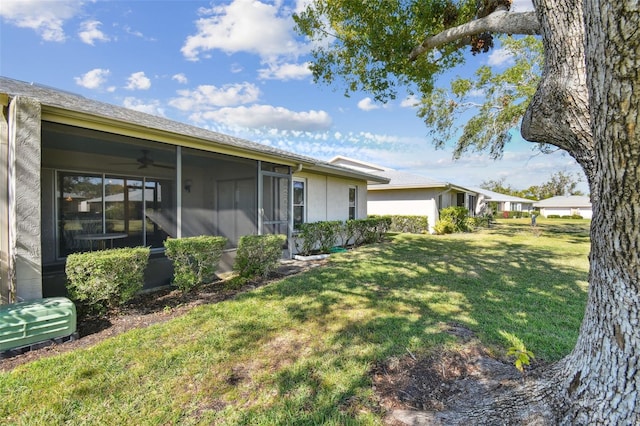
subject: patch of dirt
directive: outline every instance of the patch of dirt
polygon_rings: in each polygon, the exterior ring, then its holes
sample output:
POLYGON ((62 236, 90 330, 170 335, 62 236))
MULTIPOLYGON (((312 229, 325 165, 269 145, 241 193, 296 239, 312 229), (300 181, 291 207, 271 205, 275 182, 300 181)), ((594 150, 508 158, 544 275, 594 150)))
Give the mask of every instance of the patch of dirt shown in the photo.
POLYGON ((71 351, 79 348, 92 346, 105 339, 136 328, 142 328, 180 316, 199 305, 215 303, 230 299, 241 293, 247 292, 287 276, 296 274, 326 264, 328 260, 310 261, 283 260, 276 271, 266 279, 254 280, 236 288, 229 284, 232 280, 224 279, 202 286, 195 291, 184 294, 174 286, 140 294, 120 309, 100 317, 78 318, 78 338, 60 343, 49 342, 45 345, 33 345, 32 349, 9 351, 0 354, 0 371, 8 371, 20 365, 39 359, 71 351))
POLYGON ((523 384, 523 377, 511 362, 494 358, 476 339, 472 331, 458 324, 446 324, 445 331, 459 338, 462 344, 460 350, 443 350, 428 357, 418 358, 410 353, 400 358, 391 358, 373 368, 372 375, 374 390, 387 413, 386 424, 393 426, 410 425, 429 425, 442 424, 437 418, 437 414, 443 412, 471 410, 490 395, 502 394, 518 388, 523 384))

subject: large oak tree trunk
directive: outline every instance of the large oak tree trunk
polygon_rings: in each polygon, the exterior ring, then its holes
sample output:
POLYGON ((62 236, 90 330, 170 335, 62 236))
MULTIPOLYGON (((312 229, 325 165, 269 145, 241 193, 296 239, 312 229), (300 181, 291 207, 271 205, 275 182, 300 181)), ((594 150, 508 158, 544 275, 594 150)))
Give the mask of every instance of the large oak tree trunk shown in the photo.
POLYGON ((540 142, 552 143, 565 149, 583 166, 590 185, 594 212, 591 228, 591 243, 588 303, 577 343, 572 353, 553 368, 553 375, 537 384, 549 386, 546 391, 539 390, 551 399, 557 419, 563 424, 608 424, 623 425, 640 424, 640 402, 638 398, 640 383, 640 24, 640 7, 637 0, 584 0, 584 20, 581 0, 534 0, 541 24, 547 64, 543 81, 527 115, 523 134, 540 142), (582 31, 581 37, 576 36, 576 31, 582 31), (580 37, 585 45, 577 42, 580 37), (585 128, 584 119, 590 126, 585 128))

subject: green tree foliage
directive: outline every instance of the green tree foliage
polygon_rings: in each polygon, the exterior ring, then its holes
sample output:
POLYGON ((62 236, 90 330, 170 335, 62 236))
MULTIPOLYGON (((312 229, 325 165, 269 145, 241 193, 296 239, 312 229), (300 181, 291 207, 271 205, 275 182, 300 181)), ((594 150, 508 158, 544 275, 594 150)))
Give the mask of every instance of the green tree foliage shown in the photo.
MULTIPOLYGON (((424 93, 419 104, 418 115, 423 119, 436 146, 443 147, 446 143, 458 139, 454 151, 454 158, 458 158, 468 150, 481 151, 488 150, 493 158, 500 158, 504 147, 519 124, 540 80, 543 58, 541 41, 533 36, 518 38, 506 36, 500 38, 502 48, 512 59, 514 64, 501 73, 496 73, 490 66, 481 66, 472 78, 457 77, 450 81, 449 87, 439 87, 428 93, 424 93)), ((548 146, 539 143, 540 150, 549 151, 548 146)))
POLYGON ((506 179, 493 180, 483 181, 480 185, 481 188, 500 193, 535 200, 540 200, 560 195, 584 195, 583 192, 577 189, 577 185, 582 181, 582 177, 578 174, 567 173, 560 171, 551 175, 548 181, 540 185, 535 185, 521 190, 517 189, 506 183, 506 179))
POLYGON ((445 29, 467 21, 476 14, 476 0, 466 0, 455 2, 448 0, 313 0, 302 12, 294 16, 298 31, 310 39, 315 47, 312 52, 314 59, 311 69, 316 82, 334 83, 339 76, 346 84, 345 95, 360 90, 370 92, 377 101, 383 102, 395 98, 399 87, 424 93, 432 91, 434 78, 446 70, 463 63, 464 57, 457 44, 448 45, 420 57, 413 61, 409 58, 409 54, 422 40, 426 34, 435 34, 445 29))
POLYGON ((516 189, 506 182, 506 178, 503 177, 497 180, 489 180, 483 181, 480 185, 481 188, 491 191, 507 195, 517 196, 521 196, 521 191, 516 189))
POLYGON ((457 140, 453 156, 457 158, 469 150, 489 150, 494 158, 500 158, 504 146, 510 139, 511 132, 519 123, 539 81, 543 59, 541 42, 532 36, 500 38, 501 46, 513 59, 513 65, 501 73, 496 73, 488 66, 480 67, 472 79, 459 77, 454 79, 448 87, 438 86, 438 77, 452 68, 464 63, 467 48, 474 54, 487 51, 493 44, 493 37, 487 33, 466 37, 427 51, 423 55, 411 56, 413 49, 421 43, 425 37, 462 24, 476 17, 486 16, 498 6, 508 7, 511 1, 441 0, 312 0, 303 12, 294 16, 298 31, 314 42, 312 70, 315 81, 330 84, 340 81, 345 83, 345 95, 358 91, 370 92, 376 101, 385 102, 396 98, 400 90, 416 97, 417 114, 425 122, 436 146, 441 147, 451 141, 457 140), (467 123, 460 128, 457 124, 461 116, 467 123))

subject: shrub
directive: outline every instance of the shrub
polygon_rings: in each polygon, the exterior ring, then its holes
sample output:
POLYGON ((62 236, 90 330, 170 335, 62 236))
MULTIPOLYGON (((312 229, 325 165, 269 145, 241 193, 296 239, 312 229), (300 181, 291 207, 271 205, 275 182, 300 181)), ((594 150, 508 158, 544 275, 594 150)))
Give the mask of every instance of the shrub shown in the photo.
POLYGON ((450 234, 455 232, 455 226, 451 218, 446 217, 438 220, 434 226, 434 231, 439 235, 450 234))
POLYGON ((440 213, 440 220, 436 223, 435 230, 437 234, 464 232, 468 232, 469 228, 467 219, 468 217, 468 210, 464 207, 453 206, 442 209, 440 213), (443 223, 438 226, 439 221, 443 223), (439 229, 444 231, 440 233, 439 229))
POLYGON ((391 216, 371 216, 365 219, 358 219, 354 220, 356 227, 356 245, 363 244, 369 244, 383 241, 386 234, 390 229, 392 221, 391 216))
POLYGON ((325 253, 330 252, 331 248, 335 246, 341 231, 343 224, 341 221, 323 221, 316 224, 318 227, 318 240, 319 248, 320 252, 325 253))
POLYGON ((233 269, 243 278, 258 276, 266 277, 270 273, 277 268, 278 263, 282 256, 282 250, 286 240, 286 235, 248 235, 240 238, 233 269))
POLYGON ((343 248, 350 244, 357 245, 382 241, 390 228, 392 221, 391 216, 373 216, 365 219, 359 219, 349 220, 345 222, 335 221, 327 221, 311 223, 306 223, 299 225, 294 240, 295 247, 298 254, 306 256, 315 253, 330 253, 339 243, 343 248))
POLYGON ((319 247, 321 236, 321 229, 318 222, 314 223, 304 223, 299 225, 294 241, 297 252, 305 256, 310 254, 319 247))
POLYGON ((428 218, 425 216, 394 215, 393 215, 391 218, 391 224, 389 230, 390 232, 411 233, 417 234, 418 233, 428 233, 428 218))
POLYGON ((76 302, 98 312, 104 311, 108 308, 114 308, 130 300, 144 286, 144 271, 148 262, 150 248, 136 247, 70 254, 67 258, 65 270, 67 277, 67 287, 70 297, 76 302))
POLYGON ((470 216, 470 224, 471 224, 473 228, 477 228, 481 227, 490 228, 493 222, 493 215, 489 214, 483 214, 485 215, 478 216, 471 218, 470 216))
POLYGON ((557 219, 561 218, 561 216, 557 214, 550 214, 545 217, 548 219, 557 219))
POLYGON ((176 239, 170 238, 164 241, 164 245, 166 249, 164 254, 173 262, 174 270, 174 279, 173 283, 183 292, 187 292, 195 288, 201 284, 213 281, 224 247, 227 242, 226 238, 218 236, 197 236, 176 239))

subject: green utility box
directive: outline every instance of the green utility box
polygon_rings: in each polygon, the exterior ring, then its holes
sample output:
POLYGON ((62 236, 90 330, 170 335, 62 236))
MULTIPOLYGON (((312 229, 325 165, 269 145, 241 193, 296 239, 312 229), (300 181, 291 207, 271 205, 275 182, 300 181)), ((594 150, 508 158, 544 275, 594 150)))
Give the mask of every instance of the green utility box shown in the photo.
POLYGON ((50 340, 76 336, 77 321, 75 304, 70 300, 63 297, 53 297, 5 305, 0 305, 0 352, 23 347, 50 340))

